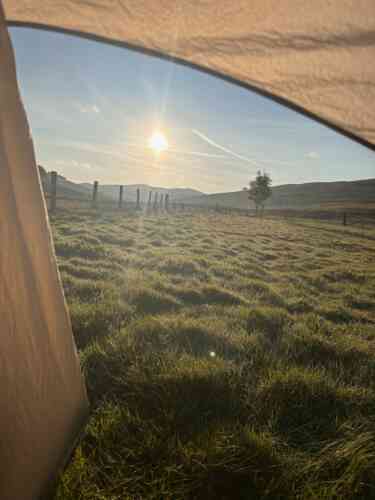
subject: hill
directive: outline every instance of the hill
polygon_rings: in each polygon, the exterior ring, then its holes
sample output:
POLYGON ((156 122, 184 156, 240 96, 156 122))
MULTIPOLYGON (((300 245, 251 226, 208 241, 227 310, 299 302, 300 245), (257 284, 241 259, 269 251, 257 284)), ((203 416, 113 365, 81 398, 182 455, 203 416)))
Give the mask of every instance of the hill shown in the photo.
MULTIPOLYGON (((90 199, 92 192, 92 186, 85 185, 76 183, 67 179, 63 175, 58 174, 57 178, 58 192, 58 197, 64 197, 73 199, 78 198, 86 199, 90 199)), ((42 184, 45 193, 50 192, 51 186, 51 172, 49 172, 43 167, 39 165, 39 171, 42 184)))
MULTIPOLYGON (((266 207, 273 209, 326 209, 344 207, 375 206, 375 179, 368 179, 356 181, 320 182, 297 184, 290 184, 277 186, 272 188, 272 196, 267 202, 266 207)), ((248 196, 246 191, 238 191, 236 192, 220 193, 191 198, 186 202, 206 206, 216 206, 246 209, 249 208, 249 203, 248 196)))
MULTIPOLYGON (((197 197, 205 196, 203 192, 188 188, 176 188, 170 189, 156 186, 152 186, 145 184, 135 184, 133 185, 128 185, 124 186, 124 199, 127 201, 135 202, 137 197, 137 189, 141 190, 140 191, 141 202, 147 202, 151 190, 154 193, 162 194, 164 195, 168 193, 171 199, 176 201, 193 200, 197 197)), ((105 196, 114 200, 117 201, 119 197, 119 185, 102 185, 100 188, 100 193, 105 196)), ((86 187, 90 185, 89 189, 92 190, 91 184, 85 184, 86 187)))
MULTIPOLYGON (((188 188, 174 188, 170 189, 163 187, 152 186, 145 184, 124 185, 124 201, 135 202, 137 197, 137 189, 140 189, 141 202, 147 202, 150 191, 164 195, 169 193, 171 199, 176 201, 193 200, 198 196, 204 196, 203 192, 188 188)), ((91 199, 93 188, 93 184, 89 183, 76 183, 67 179, 58 173, 58 196, 67 198, 91 199)), ((104 184, 99 186, 99 199, 118 201, 119 196, 119 185, 106 185, 104 184)), ((43 167, 39 165, 39 170, 43 188, 46 193, 50 192, 51 178, 51 172, 49 172, 43 167)))
MULTIPOLYGON (((266 208, 273 209, 309 209, 313 210, 347 208, 375 208, 375 179, 353 181, 321 182, 279 185, 272 188, 272 195, 266 204, 266 208)), ((189 188, 174 188, 170 189, 163 187, 144 184, 134 184, 124 186, 124 201, 135 202, 139 188, 142 202, 147 202, 150 191, 159 195, 169 193, 171 200, 182 202, 193 205, 247 209, 254 206, 249 201, 246 191, 240 191, 210 194, 205 194, 200 191, 189 188)), ((58 196, 72 198, 91 199, 93 187, 92 183, 76 183, 67 179, 63 175, 58 175, 58 196)), ((99 185, 99 199, 118 201, 119 195, 119 185, 99 185)), ((48 192, 50 188, 50 172, 39 166, 40 173, 44 190, 48 192)))

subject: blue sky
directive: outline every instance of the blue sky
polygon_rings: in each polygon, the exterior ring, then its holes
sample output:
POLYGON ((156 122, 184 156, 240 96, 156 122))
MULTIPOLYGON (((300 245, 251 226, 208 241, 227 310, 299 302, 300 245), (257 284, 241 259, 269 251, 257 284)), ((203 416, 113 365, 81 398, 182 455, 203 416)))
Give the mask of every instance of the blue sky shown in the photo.
POLYGON ((206 192, 232 191, 242 189, 259 169, 268 171, 275 184, 361 179, 375 177, 375 154, 363 147, 318 124, 267 99, 216 78, 188 68, 116 47, 65 35, 21 28, 12 28, 11 35, 16 54, 18 77, 34 140, 38 162, 49 170, 55 170, 76 181, 98 180, 102 183, 125 184, 144 183, 168 187, 191 187, 206 192), (154 130, 162 131, 170 147, 161 154, 156 154, 147 146, 154 130))

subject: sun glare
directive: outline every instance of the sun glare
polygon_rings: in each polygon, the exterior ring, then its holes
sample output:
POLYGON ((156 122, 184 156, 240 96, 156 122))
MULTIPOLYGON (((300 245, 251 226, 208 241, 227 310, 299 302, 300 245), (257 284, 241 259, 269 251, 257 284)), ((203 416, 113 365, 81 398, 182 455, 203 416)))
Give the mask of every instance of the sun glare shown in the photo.
POLYGON ((155 131, 152 135, 149 141, 149 147, 154 151, 158 153, 159 153, 168 149, 168 142, 165 136, 162 132, 158 131, 155 131))

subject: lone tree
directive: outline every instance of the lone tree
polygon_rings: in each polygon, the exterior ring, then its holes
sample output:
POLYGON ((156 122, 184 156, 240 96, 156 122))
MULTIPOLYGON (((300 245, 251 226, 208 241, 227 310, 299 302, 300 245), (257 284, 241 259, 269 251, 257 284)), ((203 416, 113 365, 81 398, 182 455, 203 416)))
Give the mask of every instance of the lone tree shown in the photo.
POLYGON ((255 180, 249 182, 249 188, 245 188, 248 193, 249 200, 251 200, 255 203, 256 213, 257 215, 260 209, 263 215, 265 201, 270 197, 272 192, 271 187, 272 182, 271 178, 266 172, 262 173, 259 169, 258 171, 255 180))

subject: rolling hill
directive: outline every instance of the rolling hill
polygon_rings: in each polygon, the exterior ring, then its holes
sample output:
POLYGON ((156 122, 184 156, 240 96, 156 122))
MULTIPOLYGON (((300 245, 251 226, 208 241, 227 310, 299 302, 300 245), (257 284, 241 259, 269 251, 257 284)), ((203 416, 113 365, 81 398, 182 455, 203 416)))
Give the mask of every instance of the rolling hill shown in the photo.
MULTIPOLYGON (((367 180, 327 182, 318 182, 298 184, 289 184, 272 187, 272 197, 266 203, 267 209, 322 210, 342 208, 375 208, 375 179, 365 179, 367 180)), ((253 208, 253 204, 249 203, 247 191, 228 192, 211 194, 205 194, 197 190, 188 188, 174 188, 170 189, 163 187, 143 184, 124 185, 124 201, 136 202, 137 190, 140 188, 141 202, 147 202, 150 191, 161 194, 169 193, 171 200, 182 202, 191 205, 245 209, 253 208)), ((91 183, 75 183, 58 174, 58 196, 69 198, 91 199, 93 187, 91 183)), ((119 185, 99 185, 99 200, 117 201, 119 196, 119 185)), ((40 166, 39 168, 44 190, 48 193, 50 184, 50 173, 40 166)))
MULTIPOLYGON (((357 208, 360 206, 365 207, 375 207, 375 179, 368 179, 356 181, 320 182, 297 184, 290 184, 277 186, 272 188, 272 195, 266 204, 266 208, 273 209, 321 209, 338 208, 343 206, 357 208)), ((190 204, 195 204, 203 206, 215 206, 245 209, 249 208, 248 196, 246 191, 239 191, 235 192, 219 193, 195 197, 185 201, 190 204)), ((250 206, 253 207, 251 202, 250 206)))
MULTIPOLYGON (((137 189, 140 189, 141 202, 147 202, 150 191, 159 195, 169 193, 171 200, 177 201, 194 200, 195 197, 205 195, 200 191, 188 188, 172 188, 170 189, 163 187, 152 186, 145 184, 124 185, 124 201, 135 202, 137 197, 137 189)), ((76 183, 67 179, 63 176, 58 174, 58 196, 72 199, 76 198, 84 200, 91 199, 93 188, 93 184, 89 183, 76 183)), ((119 197, 119 185, 106 185, 104 184, 99 186, 99 199, 117 201, 119 197)), ((50 183, 51 173, 47 171, 44 167, 39 166, 40 175, 44 191, 48 193, 50 189, 50 183)))
MULTIPOLYGON (((67 179, 63 176, 58 174, 57 183, 58 189, 57 191, 58 197, 64 197, 73 199, 77 198, 86 200, 91 198, 92 192, 92 187, 85 186, 81 184, 75 183, 67 179)), ((51 172, 47 172, 45 168, 39 165, 39 171, 43 189, 45 193, 49 193, 51 188, 51 172)))
MULTIPOLYGON (((205 196, 202 192, 188 188, 177 188, 169 189, 164 187, 152 186, 145 184, 135 184, 133 185, 128 185, 124 186, 124 200, 128 201, 135 202, 137 197, 137 189, 140 189, 140 194, 141 202, 147 202, 151 190, 154 193, 162 194, 164 195, 168 193, 171 199, 177 201, 191 200, 198 196, 205 196)), ((119 185, 103 185, 99 187, 101 195, 114 200, 117 201, 119 197, 119 185)), ((92 191, 92 184, 84 184, 85 187, 92 191)))

